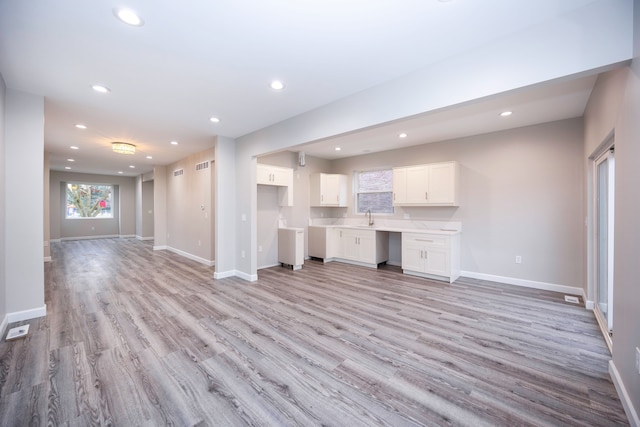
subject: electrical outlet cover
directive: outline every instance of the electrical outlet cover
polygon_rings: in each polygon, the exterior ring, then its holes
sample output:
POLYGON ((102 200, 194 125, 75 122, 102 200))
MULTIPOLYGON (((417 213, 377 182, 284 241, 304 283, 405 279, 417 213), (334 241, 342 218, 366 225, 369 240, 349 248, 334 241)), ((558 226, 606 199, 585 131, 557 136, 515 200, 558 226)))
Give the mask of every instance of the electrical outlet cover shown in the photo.
POLYGON ((6 337, 6 341, 8 341, 24 337, 28 334, 29 328, 29 324, 21 326, 14 328, 12 328, 8 333, 6 337))

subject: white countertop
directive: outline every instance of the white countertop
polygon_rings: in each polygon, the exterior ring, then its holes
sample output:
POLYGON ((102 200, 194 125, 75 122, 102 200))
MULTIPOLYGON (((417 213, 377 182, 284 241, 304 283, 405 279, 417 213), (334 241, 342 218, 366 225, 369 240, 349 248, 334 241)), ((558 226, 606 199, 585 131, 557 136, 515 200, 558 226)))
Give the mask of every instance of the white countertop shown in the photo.
POLYGON ((363 230, 369 230, 387 232, 415 233, 449 235, 455 235, 461 233, 461 230, 447 229, 412 228, 389 226, 382 225, 378 226, 374 224, 373 226, 361 225, 349 225, 332 224, 328 225, 311 225, 308 227, 329 228, 335 228, 363 230))

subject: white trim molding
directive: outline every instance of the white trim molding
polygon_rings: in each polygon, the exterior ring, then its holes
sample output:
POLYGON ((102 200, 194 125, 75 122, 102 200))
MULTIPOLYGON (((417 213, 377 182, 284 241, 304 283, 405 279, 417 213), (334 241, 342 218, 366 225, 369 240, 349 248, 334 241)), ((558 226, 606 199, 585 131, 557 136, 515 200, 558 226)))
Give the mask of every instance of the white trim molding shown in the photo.
POLYGON ((53 243, 60 243, 61 241, 61 239, 59 238, 57 239, 50 239, 50 241, 48 242, 53 243))
POLYGON ((254 282, 258 280, 258 275, 256 274, 251 275, 240 271, 235 270, 235 276, 239 277, 245 280, 250 282, 254 282))
POLYGON ((45 264, 47 262, 52 262, 52 260, 51 256, 45 256, 44 259, 45 264))
POLYGON ((133 234, 129 234, 131 235, 119 235, 119 238, 133 238, 137 237, 133 234))
POLYGON ((229 270, 231 271, 219 272, 214 272, 214 279, 222 279, 236 276, 236 271, 234 270, 229 270))
POLYGON ((36 308, 17 312, 9 313, 7 315, 7 322, 10 323, 22 321, 46 316, 46 304, 41 307, 36 308))
POLYGON ((137 236, 135 236, 137 240, 146 241, 150 240, 154 240, 154 238, 153 236, 149 237, 144 237, 136 235, 137 236))
MULTIPOLYGON (((64 237, 59 240, 63 241, 86 240, 99 239, 118 238, 121 236, 119 235, 99 235, 97 236, 86 236, 68 237, 64 237)), ((55 240, 51 240, 52 242, 55 240)))
POLYGON ((508 284, 517 286, 552 291, 572 295, 583 296, 583 289, 580 287, 576 287, 564 285, 521 279, 475 272, 461 271, 460 275, 464 277, 508 284))
POLYGON ((610 375, 629 421, 631 427, 640 427, 640 417, 638 412, 638 408, 634 408, 634 405, 627 391, 616 367, 612 359, 609 362, 609 371, 610 375))
POLYGON ((154 246, 153 249, 154 251, 159 250, 166 250, 177 254, 205 265, 211 267, 215 265, 215 260, 208 260, 198 256, 189 253, 169 246, 154 246))

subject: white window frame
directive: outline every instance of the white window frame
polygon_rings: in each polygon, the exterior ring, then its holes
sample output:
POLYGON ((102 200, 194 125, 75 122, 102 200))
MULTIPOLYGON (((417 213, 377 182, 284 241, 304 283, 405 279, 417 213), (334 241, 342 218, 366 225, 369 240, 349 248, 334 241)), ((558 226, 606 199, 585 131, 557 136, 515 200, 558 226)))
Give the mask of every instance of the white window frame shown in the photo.
POLYGON ((65 182, 64 185, 64 211, 65 219, 72 220, 112 220, 116 217, 114 212, 115 206, 115 199, 116 185, 107 183, 100 183, 78 182, 65 182), (99 186, 106 187, 111 187, 110 200, 110 205, 111 207, 109 216, 94 216, 86 217, 71 215, 69 213, 68 192, 70 184, 71 185, 99 186))

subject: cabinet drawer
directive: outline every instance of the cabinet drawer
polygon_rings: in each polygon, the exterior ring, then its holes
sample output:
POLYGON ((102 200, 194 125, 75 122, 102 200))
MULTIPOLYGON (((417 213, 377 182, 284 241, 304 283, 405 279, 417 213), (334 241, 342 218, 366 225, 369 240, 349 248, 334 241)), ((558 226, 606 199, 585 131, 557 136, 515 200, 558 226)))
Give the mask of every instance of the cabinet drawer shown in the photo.
POLYGON ((402 233, 402 239, 403 243, 408 243, 410 242, 432 247, 447 248, 450 244, 450 237, 448 236, 418 233, 402 233))

